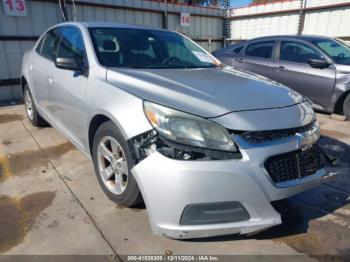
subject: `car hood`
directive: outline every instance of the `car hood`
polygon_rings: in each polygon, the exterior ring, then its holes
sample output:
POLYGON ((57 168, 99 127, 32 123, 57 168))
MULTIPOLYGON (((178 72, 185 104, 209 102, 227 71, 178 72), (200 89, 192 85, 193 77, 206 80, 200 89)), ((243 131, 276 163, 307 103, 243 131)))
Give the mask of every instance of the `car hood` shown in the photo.
POLYGON ((336 66, 337 72, 337 73, 344 74, 349 74, 350 72, 350 65, 344 65, 338 64, 334 64, 335 68, 336 66))
POLYGON ((230 67, 224 68, 177 69, 145 69, 111 68, 107 68, 107 81, 116 86, 143 99, 151 101, 176 109, 204 117, 215 117, 232 112, 286 107, 303 102, 303 97, 294 91, 282 85, 265 78, 249 72, 236 70, 230 67))

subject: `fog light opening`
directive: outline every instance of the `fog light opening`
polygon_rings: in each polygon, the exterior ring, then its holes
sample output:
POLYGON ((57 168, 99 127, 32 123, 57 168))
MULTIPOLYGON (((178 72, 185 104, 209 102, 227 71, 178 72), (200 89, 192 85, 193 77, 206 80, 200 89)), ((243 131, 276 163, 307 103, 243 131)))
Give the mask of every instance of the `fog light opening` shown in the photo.
POLYGON ((234 201, 232 202, 219 202, 215 203, 193 204, 187 205, 184 210, 181 217, 180 224, 183 225, 198 225, 213 224, 230 223, 244 221, 249 220, 250 216, 246 210, 239 202, 234 201))

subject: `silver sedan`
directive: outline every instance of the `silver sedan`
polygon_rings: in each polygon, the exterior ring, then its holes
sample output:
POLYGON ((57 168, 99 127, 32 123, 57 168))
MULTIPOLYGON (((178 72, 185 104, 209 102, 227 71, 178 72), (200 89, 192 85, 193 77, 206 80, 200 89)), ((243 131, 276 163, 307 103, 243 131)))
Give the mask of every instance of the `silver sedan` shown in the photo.
POLYGON ((284 198, 313 187, 330 178, 324 166, 322 154, 316 143, 321 133, 309 101, 291 89, 254 74, 249 74, 226 67, 205 50, 181 34, 160 29, 111 23, 63 23, 48 29, 40 38, 33 49, 24 54, 21 77, 27 115, 32 124, 36 126, 53 125, 93 161, 97 178, 103 190, 110 199, 120 205, 133 206, 145 201, 153 231, 172 238, 192 238, 231 234, 245 234, 261 230, 281 223, 281 216, 271 205, 272 201, 284 198))

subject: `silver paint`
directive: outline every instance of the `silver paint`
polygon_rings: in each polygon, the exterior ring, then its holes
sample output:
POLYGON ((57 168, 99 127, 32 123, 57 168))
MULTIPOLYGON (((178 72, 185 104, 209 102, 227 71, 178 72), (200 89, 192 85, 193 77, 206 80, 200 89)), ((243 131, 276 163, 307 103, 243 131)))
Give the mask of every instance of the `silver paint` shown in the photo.
MULTIPOLYGON (((103 26, 145 28, 141 27, 116 24, 92 23, 65 23, 57 26, 71 26, 80 30, 85 44, 89 66, 88 76, 80 75, 76 77, 75 72, 56 68, 53 62, 41 57, 33 50, 28 51, 23 58, 22 75, 26 80, 32 92, 35 105, 42 116, 90 158, 90 149, 88 131, 92 119, 100 114, 107 117, 116 125, 126 140, 152 129, 143 111, 143 98, 180 110, 207 118, 229 129, 245 131, 281 129, 300 126, 310 123, 314 118, 314 113, 310 105, 295 91, 257 75, 227 68, 199 69, 154 69, 150 70, 105 68, 98 63, 87 28, 91 26, 103 26)), ((281 218, 271 205, 271 201, 288 197, 317 185, 330 176, 324 169, 306 178, 279 185, 274 184, 263 166, 264 161, 270 156, 298 149, 298 136, 293 136, 286 140, 260 146, 248 146, 236 137, 233 137, 242 154, 243 159, 200 161, 183 161, 167 158, 154 150, 144 159, 132 167, 130 175, 135 176, 146 204, 153 230, 158 233, 175 238, 191 238, 238 233, 243 234, 261 230, 281 223, 281 218), (248 221, 224 224, 189 226, 180 226, 180 217, 186 204, 216 202, 237 201, 242 203, 251 217, 248 221)))

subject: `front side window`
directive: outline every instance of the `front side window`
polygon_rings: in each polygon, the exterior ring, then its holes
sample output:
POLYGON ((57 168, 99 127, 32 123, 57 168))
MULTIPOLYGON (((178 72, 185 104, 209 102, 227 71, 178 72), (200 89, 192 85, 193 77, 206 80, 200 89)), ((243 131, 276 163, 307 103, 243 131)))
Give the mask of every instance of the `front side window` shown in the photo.
POLYGON ((273 50, 275 41, 265 41, 263 42, 254 43, 249 45, 248 45, 245 51, 245 55, 248 56, 262 58, 271 59, 272 57, 273 50))
POLYGON ((83 64, 86 62, 86 54, 84 45, 82 37, 80 33, 77 29, 70 27, 66 27, 61 29, 61 36, 57 52, 57 57, 64 58, 71 58, 75 59, 78 63, 83 64))
POLYGON ((322 59, 321 55, 316 51, 307 45, 306 45, 302 43, 289 41, 284 41, 281 43, 279 60, 281 61, 285 61, 299 63, 303 63, 308 64, 309 59, 322 59))
POLYGON ((41 55, 53 61, 54 61, 56 55, 57 45, 59 37, 59 33, 57 28, 50 30, 43 39, 43 41, 41 45, 39 43, 40 49, 38 51, 41 55))
POLYGON ((327 39, 322 39, 313 41, 312 42, 322 50, 336 62, 336 63, 346 65, 350 65, 350 47, 344 43, 340 41, 333 40, 327 39))
POLYGON ((113 28, 90 28, 89 30, 99 62, 103 65, 109 67, 155 68, 199 68, 216 67, 217 65, 214 59, 208 53, 204 51, 191 41, 177 33, 164 31, 143 29, 113 28))

